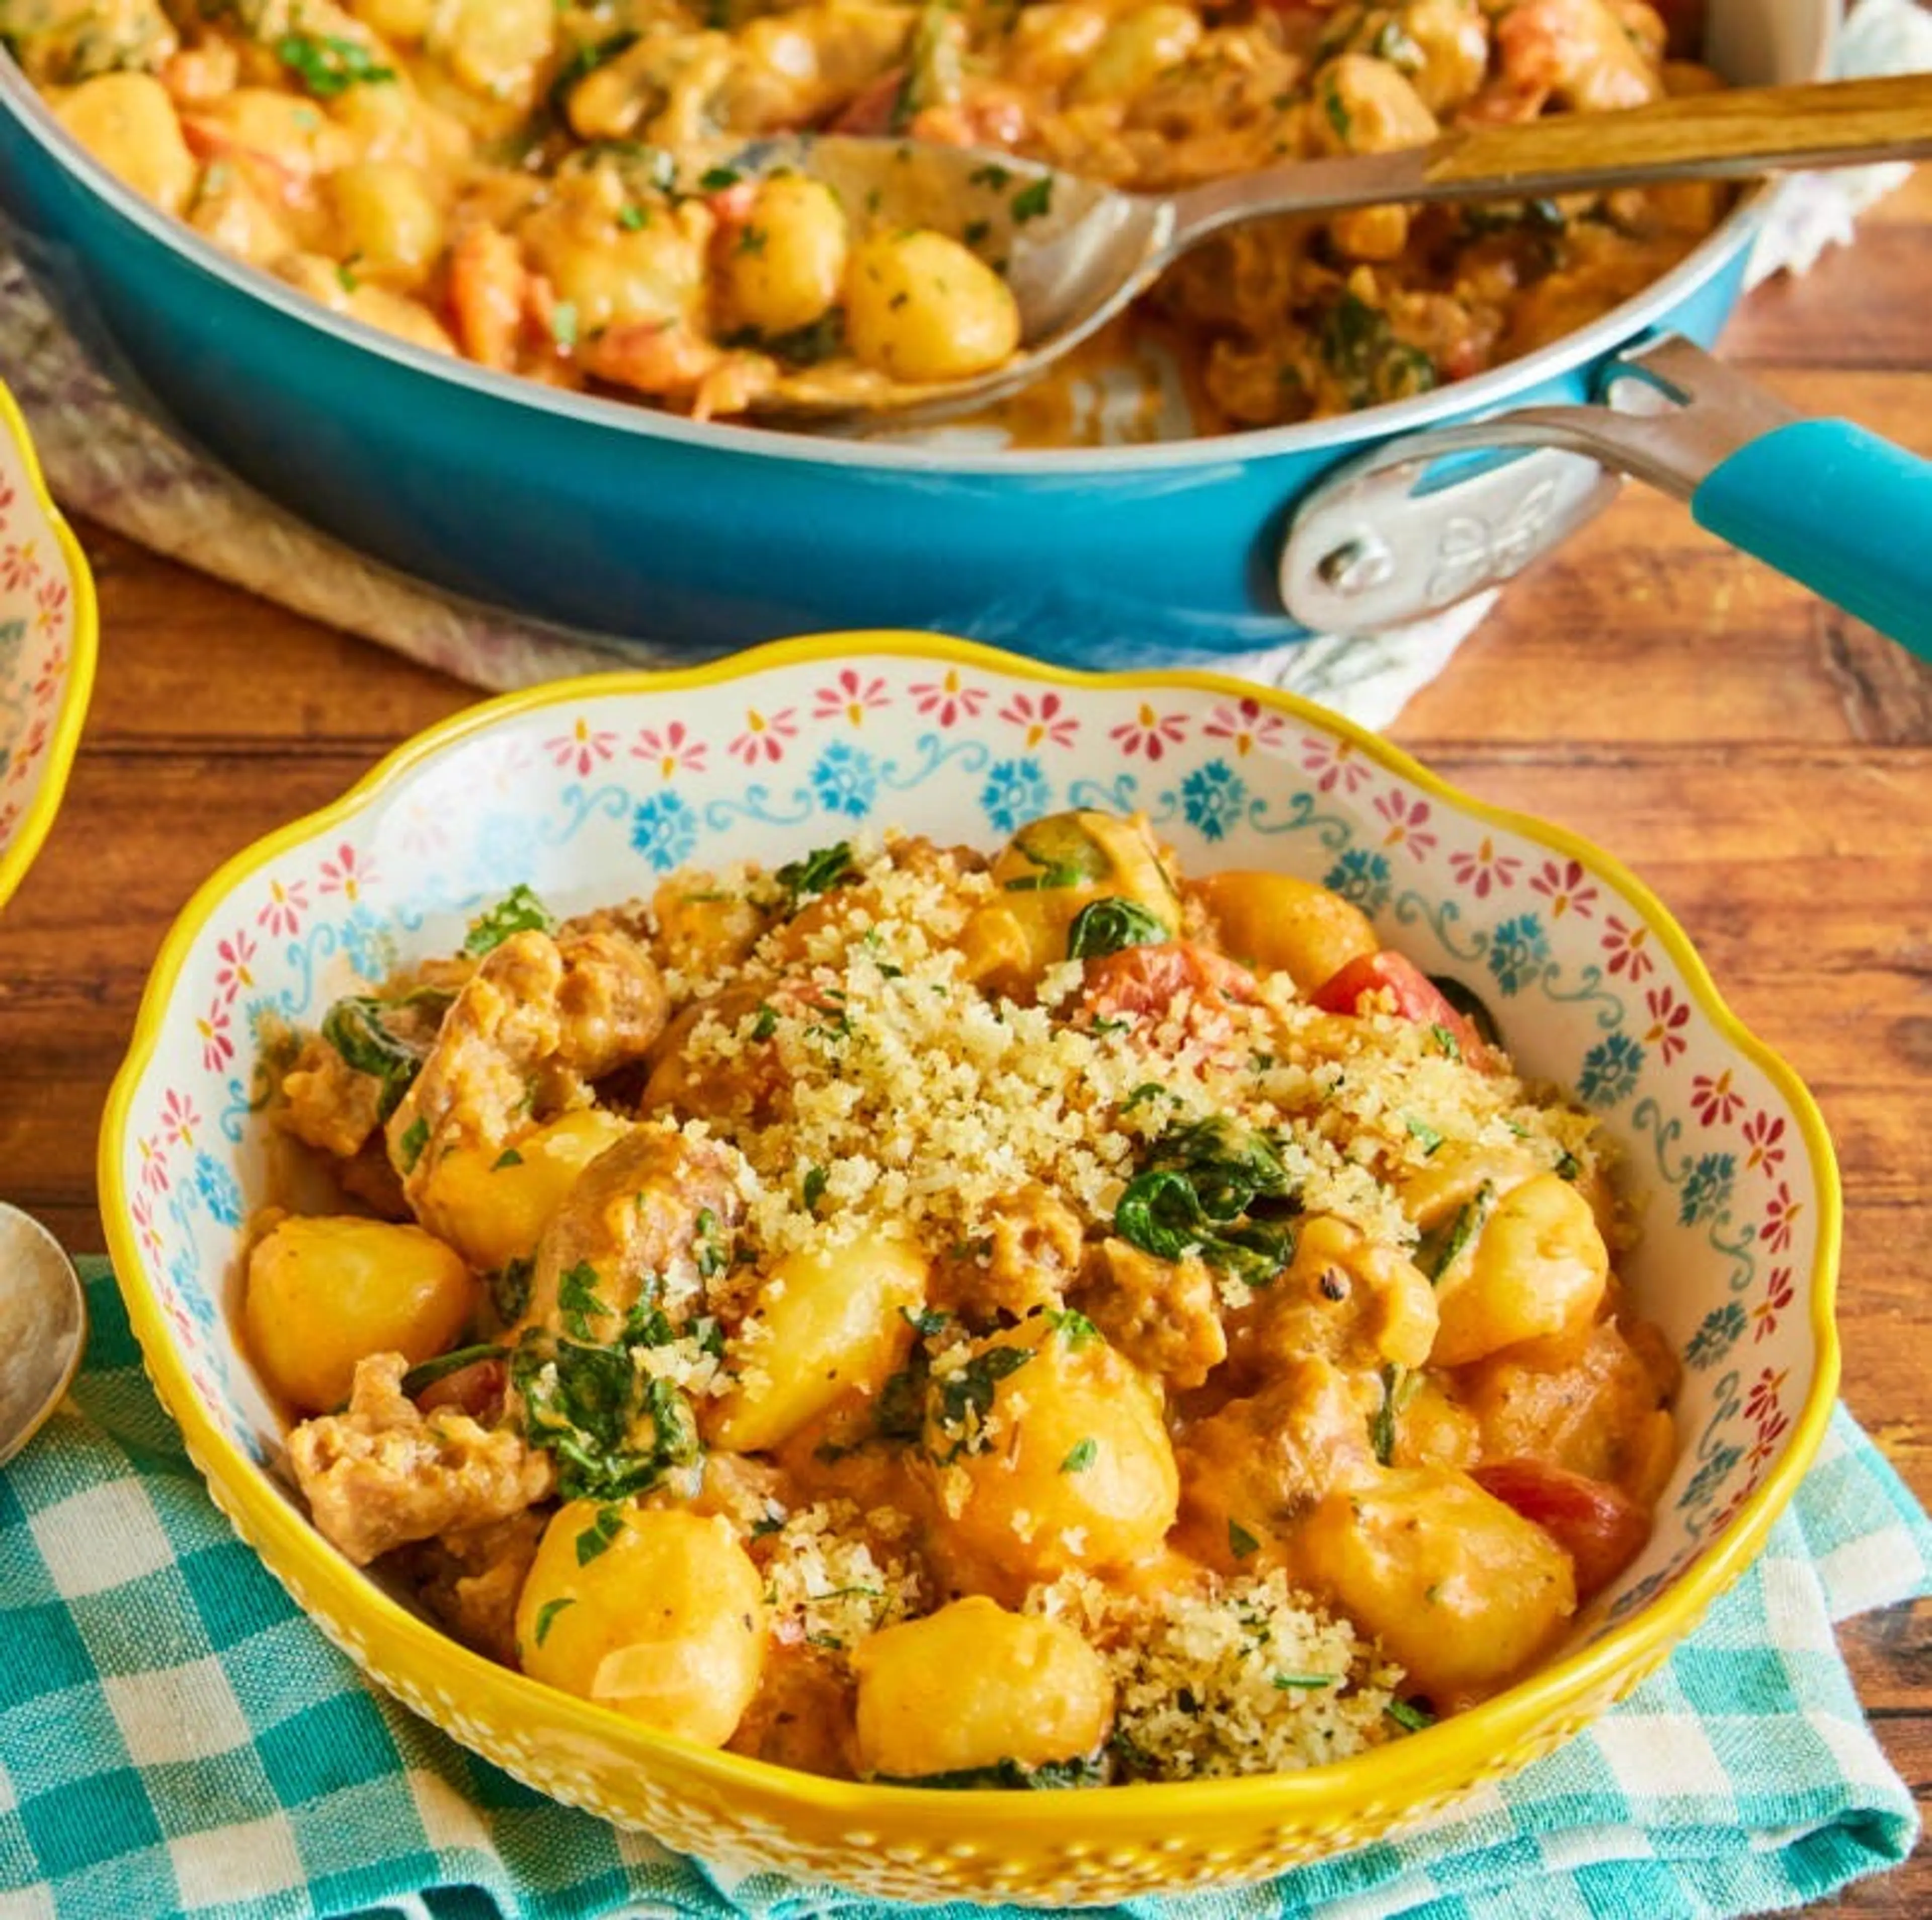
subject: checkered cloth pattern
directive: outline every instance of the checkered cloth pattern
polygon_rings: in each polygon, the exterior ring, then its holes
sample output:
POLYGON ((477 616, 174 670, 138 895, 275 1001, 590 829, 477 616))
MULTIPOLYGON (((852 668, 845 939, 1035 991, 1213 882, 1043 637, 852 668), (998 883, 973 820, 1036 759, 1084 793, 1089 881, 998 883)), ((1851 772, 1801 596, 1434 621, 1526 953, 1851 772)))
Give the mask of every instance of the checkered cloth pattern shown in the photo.
MULTIPOLYGON (((383 1913, 418 1920, 563 1920, 617 1913, 700 1920, 886 1919, 884 1906, 761 1874, 728 1883, 658 1846, 532 1794, 373 1691, 298 1612, 213 1508, 145 1379, 111 1276, 94 1262, 86 1269, 94 1333, 88 1364, 61 1413, 0 1481, 0 1920, 141 1920, 175 1913, 236 1920, 383 1913)), ((1418 1832, 1302 1869, 1241 1893, 1146 1902, 1124 1910, 1144 1920, 1381 1920, 1400 1913, 1438 1920, 1677 1920, 1760 1912, 1808 1902, 1906 1856, 1918 1833, 1913 1803, 1866 1727, 1832 1635, 1833 1621, 1928 1592, 1932 1528, 1898 1478, 1841 1411, 1810 1477, 1760 1560, 1663 1670, 1590 1733, 1418 1832)))

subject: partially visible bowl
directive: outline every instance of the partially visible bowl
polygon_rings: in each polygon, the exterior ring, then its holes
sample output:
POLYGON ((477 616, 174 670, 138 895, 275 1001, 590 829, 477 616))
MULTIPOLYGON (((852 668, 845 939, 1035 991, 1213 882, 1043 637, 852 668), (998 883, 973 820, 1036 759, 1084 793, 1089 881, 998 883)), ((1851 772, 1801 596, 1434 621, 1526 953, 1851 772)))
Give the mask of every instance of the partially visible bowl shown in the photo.
POLYGON ((98 645, 98 620, 92 579, 81 548, 47 492, 23 419, 5 387, 0 386, 0 906, 4 906, 25 876, 53 822, 76 748, 93 681, 98 645))
POLYGON ((510 697, 458 718, 405 748, 341 801, 238 855, 200 890, 164 946, 104 1124, 99 1173, 110 1243, 149 1369, 219 1503, 315 1621, 394 1694, 532 1786, 685 1850, 895 1898, 1082 1904, 1244 1882, 1376 1838, 1550 1750, 1655 1667, 1758 1550, 1821 1438, 1838 1377, 1832 1310, 1839 1236, 1839 1185, 1822 1121, 1792 1072, 1730 1015, 1681 929, 1627 871, 1567 832, 1468 800, 1372 737, 1288 698, 1198 675, 1076 676, 931 635, 859 634, 785 643, 685 674, 607 676, 510 697), (1487 995, 1526 1070, 1567 1083, 1624 1147, 1643 1239, 1625 1269, 1638 1311, 1659 1324, 1683 1362, 1682 1451, 1650 1544, 1552 1664, 1480 1707, 1357 1758, 1296 1775, 1058 1794, 946 1793, 829 1780, 675 1741, 494 1665, 446 1638, 326 1545, 274 1472, 281 1431, 240 1352, 224 1304, 249 1210, 263 1198, 265 1121, 253 1065, 260 1036, 411 956, 448 950, 477 906, 523 881, 564 913, 643 892, 687 861, 778 860, 867 824, 983 843, 1041 811, 1069 805, 1144 810, 1190 870, 1268 865, 1323 880, 1359 902, 1390 943, 1487 995))

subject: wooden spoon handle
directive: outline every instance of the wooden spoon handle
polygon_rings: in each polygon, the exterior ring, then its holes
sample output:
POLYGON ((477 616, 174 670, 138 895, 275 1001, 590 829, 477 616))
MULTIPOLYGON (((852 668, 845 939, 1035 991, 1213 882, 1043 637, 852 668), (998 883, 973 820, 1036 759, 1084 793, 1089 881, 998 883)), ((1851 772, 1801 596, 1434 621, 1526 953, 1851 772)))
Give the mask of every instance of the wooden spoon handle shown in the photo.
POLYGON ((1844 164, 1860 159, 1910 158, 1932 154, 1932 74, 1908 74, 1847 81, 1688 94, 1610 114, 1559 114, 1525 123, 1459 127, 1431 148, 1424 178, 1432 185, 1494 180, 1503 191, 1514 182, 1543 176, 1607 172, 1627 182, 1653 166, 1681 178, 1702 172, 1731 176, 1793 164, 1844 164))

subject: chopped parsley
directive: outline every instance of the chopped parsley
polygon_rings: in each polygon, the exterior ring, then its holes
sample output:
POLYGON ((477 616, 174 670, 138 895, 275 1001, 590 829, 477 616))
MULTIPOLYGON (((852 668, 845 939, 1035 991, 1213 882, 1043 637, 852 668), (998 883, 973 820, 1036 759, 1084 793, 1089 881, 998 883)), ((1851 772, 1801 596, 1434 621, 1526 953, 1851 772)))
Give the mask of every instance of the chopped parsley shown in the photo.
POLYGON ((542 1328, 530 1329, 511 1360, 512 1383, 524 1402, 530 1442, 551 1453, 556 1462, 559 1492, 564 1499, 616 1500, 655 1486, 670 1470, 697 1461, 701 1453, 694 1420, 684 1396, 668 1381, 640 1373, 632 1359, 629 1346, 663 1344, 656 1335, 676 1337, 658 1309, 627 1319, 622 1341, 609 1346, 556 1338, 542 1328))
POLYGON ((1411 1701, 1396 1700, 1389 1702, 1384 1710, 1388 1717, 1407 1731, 1418 1732, 1435 1724, 1435 1715, 1424 1707, 1411 1701))
POLYGON ((997 163, 989 163, 975 169, 968 176, 969 184, 986 186, 998 190, 1006 186, 1012 177, 1010 170, 997 163))
POLYGON ((963 1453, 976 1452, 981 1449, 980 1430, 995 1400, 998 1383, 1030 1362, 1035 1356, 1035 1349, 1023 1346, 994 1346, 978 1354, 956 1371, 947 1376, 940 1384, 938 1424, 944 1431, 960 1436, 940 1464, 949 1464, 963 1453))
POLYGON ((506 1349, 494 1343, 482 1343, 460 1348, 418 1364, 404 1375, 400 1389, 408 1398, 415 1398, 435 1382, 481 1362, 503 1358, 506 1349))
POLYGON ((626 31, 614 34, 599 41, 578 44, 560 66, 547 92, 547 106, 553 118, 566 118, 569 96, 585 77, 628 50, 640 38, 637 32, 626 31))
POLYGON ((1078 1348, 1100 1337, 1098 1328, 1086 1315, 1074 1310, 1048 1310, 1043 1316, 1054 1330, 1065 1339, 1070 1348, 1078 1348))
POLYGON ((412 1172, 428 1144, 430 1135, 428 1120, 418 1114, 403 1132, 398 1142, 398 1150, 402 1164, 400 1170, 406 1174, 412 1172))
POLYGON ((470 922, 463 945, 463 952, 478 958, 488 954, 516 933, 529 931, 551 933, 556 925, 554 917, 528 886, 519 883, 496 904, 470 922))
POLYGON ((575 1544, 577 1560, 580 1567, 586 1565, 606 1552, 614 1543, 623 1524, 622 1509, 608 1505, 600 1508, 590 1526, 578 1534, 575 1544))
POLYGON ((1228 1533, 1230 1552, 1237 1561, 1248 1558, 1258 1550, 1260 1543, 1256 1536, 1231 1516, 1228 1523, 1228 1533))
POLYGON ((1096 1758, 1083 1758, 1028 1766, 1008 1757, 990 1766, 926 1775, 897 1778, 880 1776, 881 1784, 908 1785, 939 1790, 1054 1790, 1097 1786, 1105 1784, 1102 1763, 1096 1758))
POLYGON ((807 1169, 802 1182, 801 1196, 803 1205, 808 1211, 815 1212, 819 1202, 825 1192, 829 1177, 824 1166, 813 1165, 807 1169))
POLYGON ((522 1166, 524 1162, 520 1153, 514 1148, 506 1148, 492 1164, 490 1171, 494 1172, 522 1166))
POLYGON ((1012 218, 1017 225, 1045 215, 1049 212, 1054 184, 1053 176, 1046 174, 1016 194, 1010 203, 1012 218))
POLYGON ((618 226, 624 231, 633 232, 641 230, 649 224, 650 217, 650 210, 634 202, 628 202, 619 210, 616 218, 618 226))
POLYGON ((550 318, 550 328, 554 343, 560 351, 568 352, 575 346, 578 336, 578 310, 574 302, 559 301, 552 306, 550 318))
POLYGON ((713 166, 701 175, 698 183, 700 189, 706 193, 722 192, 737 184, 742 176, 737 170, 726 166, 713 166))
MULTIPOLYGON (((557 1616, 565 1610, 576 1604, 574 1598, 570 1596, 560 1596, 545 1603, 538 1612, 534 1630, 534 1640, 537 1647, 543 1646, 557 1616)), ((580 1535, 579 1545, 580 1558, 584 1537, 580 1535)))
POLYGON ((316 100, 338 98, 352 86, 395 82, 396 70, 378 64, 369 49, 358 42, 338 36, 291 32, 283 34, 274 44, 274 56, 297 77, 307 92, 316 100))
POLYGON ((1444 1137, 1438 1130, 1415 1115, 1405 1115, 1405 1124, 1408 1132, 1423 1148, 1425 1156, 1432 1155, 1443 1144, 1444 1137))
POLYGON ((1060 1462, 1058 1471, 1060 1474, 1082 1473, 1090 1468, 1097 1457, 1097 1442, 1090 1436, 1081 1438, 1060 1462))
POLYGON ((611 1311, 594 1292, 599 1276, 588 1262, 579 1262, 562 1274, 559 1281, 558 1304, 566 1330, 576 1340, 589 1340, 592 1336, 590 1324, 592 1316, 607 1316, 611 1311))
POLYGON ((1274 1689, 1284 1691, 1324 1688, 1337 1684, 1341 1676, 1326 1674, 1294 1672, 1276 1674, 1271 1679, 1274 1689))
POLYGON ((776 1010, 768 1002, 760 1002, 748 1036, 754 1042, 761 1042, 770 1040, 776 1032, 778 1017, 776 1010))

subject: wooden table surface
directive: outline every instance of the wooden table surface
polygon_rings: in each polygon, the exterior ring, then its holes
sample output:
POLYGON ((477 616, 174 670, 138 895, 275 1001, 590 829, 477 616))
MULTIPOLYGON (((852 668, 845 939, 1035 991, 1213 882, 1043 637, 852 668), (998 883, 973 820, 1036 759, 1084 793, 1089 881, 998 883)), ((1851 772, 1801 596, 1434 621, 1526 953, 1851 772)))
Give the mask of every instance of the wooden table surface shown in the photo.
MULTIPOLYGON (((1616 853, 1658 891, 1690 932, 1732 1006, 1810 1083, 1836 1136, 1847 1208, 1841 1298, 1845 1398, 1922 1498, 1932 1498, 1932 669, 1695 529, 1682 508, 1637 490, 1526 579, 1390 731, 1401 744, 1476 794, 1572 826, 1616 853)), ((223 859, 272 828, 335 796, 394 745, 472 697, 460 685, 220 586, 86 525, 81 527, 99 582, 104 643, 93 709, 62 814, 0 927, 0 1192, 41 1216, 74 1250, 100 1249, 93 1158, 98 1119, 158 942, 191 890, 223 859)), ((1845 414, 1932 454, 1932 170, 1870 215, 1856 252, 1834 254, 1807 279, 1761 290, 1732 326, 1726 353, 1808 411, 1845 414)), ((1879 1737, 1924 1807, 1932 1791, 1932 1609, 1922 1606, 1853 1623, 1844 1640, 1879 1737)), ((1932 1914, 1932 1851, 1923 1847, 1902 1871, 1858 1886, 1832 1910, 1877 1920, 1932 1914)))

